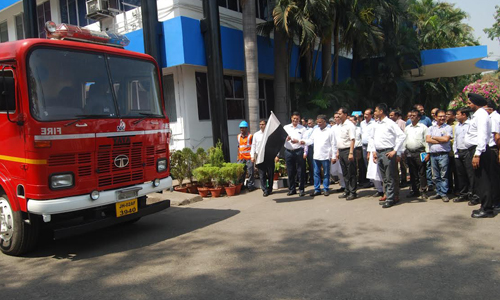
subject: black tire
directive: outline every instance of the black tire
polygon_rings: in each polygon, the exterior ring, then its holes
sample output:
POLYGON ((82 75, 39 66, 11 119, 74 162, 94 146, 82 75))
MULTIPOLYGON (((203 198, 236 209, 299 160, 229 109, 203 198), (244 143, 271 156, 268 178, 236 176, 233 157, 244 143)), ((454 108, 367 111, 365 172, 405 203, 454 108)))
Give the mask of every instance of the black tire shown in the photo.
POLYGON ((12 211, 9 200, 6 195, 0 195, 0 214, 3 219, 0 222, 2 222, 2 230, 7 229, 8 233, 0 234, 0 250, 5 254, 15 256, 21 255, 32 249, 36 244, 38 240, 40 228, 40 221, 38 216, 32 216, 30 222, 25 221, 22 211, 12 211))

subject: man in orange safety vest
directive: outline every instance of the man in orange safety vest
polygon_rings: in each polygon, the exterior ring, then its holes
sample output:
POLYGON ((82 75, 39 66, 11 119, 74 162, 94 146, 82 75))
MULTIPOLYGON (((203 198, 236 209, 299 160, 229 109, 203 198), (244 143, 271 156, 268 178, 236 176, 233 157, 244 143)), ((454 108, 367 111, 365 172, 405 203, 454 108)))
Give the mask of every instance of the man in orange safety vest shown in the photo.
POLYGON ((239 126, 240 130, 240 135, 239 133, 237 137, 238 143, 238 153, 237 162, 240 163, 245 164, 245 172, 240 179, 240 183, 243 183, 245 181, 247 170, 249 178, 246 186, 250 192, 255 190, 254 177, 254 165, 251 159, 251 147, 252 143, 253 135, 249 133, 248 123, 246 121, 242 121, 239 126))

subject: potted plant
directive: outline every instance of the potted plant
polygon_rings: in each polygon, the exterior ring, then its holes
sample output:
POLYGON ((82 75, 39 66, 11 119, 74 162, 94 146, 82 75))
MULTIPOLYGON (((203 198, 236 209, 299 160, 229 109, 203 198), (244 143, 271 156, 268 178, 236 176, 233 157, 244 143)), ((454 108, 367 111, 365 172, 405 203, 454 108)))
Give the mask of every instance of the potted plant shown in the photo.
POLYGON ((234 173, 234 181, 236 184, 236 194, 239 194, 241 191, 242 183, 239 183, 240 178, 242 177, 245 172, 244 167, 246 166, 243 164, 237 163, 233 163, 234 173))
POLYGON ((197 186, 193 181, 193 170, 198 167, 203 166, 197 164, 197 156, 190 148, 186 147, 185 148, 181 150, 183 155, 187 168, 186 166, 186 171, 185 178, 188 178, 190 183, 188 184, 187 188, 190 193, 197 193, 197 186))
POLYGON ((171 162, 170 171, 171 173, 174 178, 178 180, 179 184, 179 186, 174 188, 176 191, 185 192, 187 191, 187 188, 183 186, 183 182, 186 177, 188 165, 187 164, 182 151, 174 151, 171 153, 170 164, 171 162))
POLYGON ((275 162, 274 178, 273 179, 278 181, 279 177, 282 177, 286 175, 286 164, 284 159, 279 159, 278 162, 275 162))
POLYGON ((231 196, 235 195, 236 191, 236 187, 237 179, 235 181, 236 176, 235 175, 235 170, 236 170, 231 163, 225 163, 223 167, 221 169, 220 167, 220 172, 221 176, 227 184, 228 185, 224 186, 227 196, 231 196))
POLYGON ((201 186, 198 187, 198 191, 201 197, 208 197, 209 190, 206 186, 211 180, 211 176, 209 172, 209 167, 207 166, 203 166, 197 168, 193 170, 193 174, 201 185, 201 186))
POLYGON ((213 187, 209 189, 211 193, 212 197, 219 197, 223 189, 222 185, 224 180, 223 179, 221 175, 220 168, 215 166, 209 166, 211 167, 207 167, 207 171, 213 184, 213 187))
POLYGON ((222 144, 219 140, 215 147, 211 147, 208 151, 209 164, 215 167, 223 167, 224 163, 225 163, 224 159, 224 155, 222 149, 222 144))

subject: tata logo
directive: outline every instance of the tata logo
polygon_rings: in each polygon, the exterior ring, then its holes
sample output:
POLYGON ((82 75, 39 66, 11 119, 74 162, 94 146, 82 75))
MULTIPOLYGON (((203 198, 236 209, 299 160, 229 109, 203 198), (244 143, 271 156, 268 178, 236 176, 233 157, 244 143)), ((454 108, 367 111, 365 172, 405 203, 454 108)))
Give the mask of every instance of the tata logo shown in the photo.
POLYGON ((117 168, 123 168, 129 165, 129 160, 128 156, 124 155, 119 155, 114 159, 114 163, 117 168))
POLYGON ((130 144, 131 142, 130 137, 113 137, 114 144, 117 145, 130 144))
POLYGON ((125 122, 124 124, 123 120, 120 120, 120 123, 118 127, 117 125, 117 130, 118 132, 122 132, 125 131, 126 127, 125 122))

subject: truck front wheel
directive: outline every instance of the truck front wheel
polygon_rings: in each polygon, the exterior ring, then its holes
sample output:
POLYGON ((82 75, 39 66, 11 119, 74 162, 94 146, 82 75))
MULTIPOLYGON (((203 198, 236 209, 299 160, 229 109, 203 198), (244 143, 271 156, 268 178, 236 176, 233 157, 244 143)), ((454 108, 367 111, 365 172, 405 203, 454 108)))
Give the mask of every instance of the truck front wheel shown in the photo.
POLYGON ((38 219, 35 215, 30 221, 23 219, 23 211, 13 211, 6 195, 0 195, 0 248, 3 253, 10 255, 17 256, 27 252, 33 248, 37 242, 40 225, 38 219))

